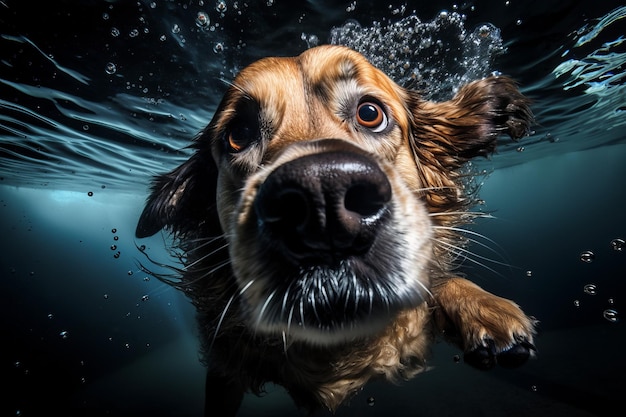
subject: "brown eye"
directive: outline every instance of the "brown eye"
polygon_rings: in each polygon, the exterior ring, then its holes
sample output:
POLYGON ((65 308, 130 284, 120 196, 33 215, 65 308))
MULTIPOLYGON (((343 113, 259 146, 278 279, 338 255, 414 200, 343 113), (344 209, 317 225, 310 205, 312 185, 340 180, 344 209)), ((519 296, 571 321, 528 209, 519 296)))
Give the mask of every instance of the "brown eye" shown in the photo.
POLYGON ((234 152, 238 152, 242 150, 246 147, 248 141, 245 136, 239 136, 243 132, 234 133, 232 130, 227 136, 228 143, 230 150, 234 152))
POLYGON ((232 153, 242 152, 251 145, 257 142, 261 139, 261 134, 259 122, 259 111, 256 103, 249 101, 243 101, 237 106, 234 118, 230 121, 228 129, 224 135, 224 140, 228 151, 232 153))
POLYGON ((358 105, 356 113, 356 121, 362 126, 372 130, 374 132, 380 132, 386 128, 388 124, 388 120, 386 115, 382 108, 378 103, 371 101, 363 101, 358 105))

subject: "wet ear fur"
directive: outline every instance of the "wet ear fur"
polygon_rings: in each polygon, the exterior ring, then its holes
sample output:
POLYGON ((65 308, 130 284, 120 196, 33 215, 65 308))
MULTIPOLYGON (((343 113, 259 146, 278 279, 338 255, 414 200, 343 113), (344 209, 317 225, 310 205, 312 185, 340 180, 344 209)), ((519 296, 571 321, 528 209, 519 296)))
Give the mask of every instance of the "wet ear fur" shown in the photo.
POLYGON ((529 106, 530 100, 520 93, 515 83, 511 78, 503 76, 491 76, 463 86, 450 101, 435 103, 417 99, 413 107, 413 130, 414 148, 421 160, 433 164, 433 168, 444 169, 456 169, 475 156, 489 156, 495 149, 498 136, 505 133, 516 140, 526 135, 534 119, 529 106))
POLYGON ((163 228, 168 228, 174 232, 182 235, 202 230, 206 231, 208 235, 221 233, 215 206, 217 175, 216 165, 210 153, 200 149, 183 164, 167 174, 158 176, 153 182, 150 195, 139 219, 135 234, 139 238, 151 236, 163 228))

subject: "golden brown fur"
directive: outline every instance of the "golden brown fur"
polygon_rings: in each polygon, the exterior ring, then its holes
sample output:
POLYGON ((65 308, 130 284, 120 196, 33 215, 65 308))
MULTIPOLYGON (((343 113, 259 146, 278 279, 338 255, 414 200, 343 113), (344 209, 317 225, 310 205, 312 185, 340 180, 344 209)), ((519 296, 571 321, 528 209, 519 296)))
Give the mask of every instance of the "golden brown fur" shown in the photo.
MULTIPOLYGON (((382 377, 392 381, 406 380, 425 369, 430 342, 440 333, 465 351, 467 362, 480 367, 519 365, 533 352, 534 322, 516 304, 487 292, 451 271, 462 242, 455 229, 473 216, 466 211, 472 200, 465 189, 461 168, 470 158, 489 155, 495 149, 497 136, 505 133, 516 139, 525 134, 532 119, 527 101, 507 77, 491 77, 465 85, 452 100, 442 103, 424 102, 416 92, 400 88, 359 54, 346 48, 325 46, 311 49, 294 58, 267 58, 250 65, 237 76, 209 125, 194 144, 196 152, 184 165, 157 179, 136 231, 143 238, 166 226, 173 231, 183 264, 180 278, 169 281, 187 294, 197 308, 205 362, 210 368, 208 386, 221 388, 234 414, 242 391, 260 392, 265 381, 284 385, 298 404, 313 409, 321 406, 334 410, 372 378, 382 377), (346 167, 354 163, 379 202, 373 208, 357 196, 358 231, 336 236, 322 210, 333 210, 330 201, 299 207, 308 213, 301 219, 266 196, 280 181, 302 181, 306 190, 323 187, 325 195, 312 194, 311 199, 335 198, 328 179, 298 179, 319 168, 301 161, 317 160, 348 184, 346 167), (291 228, 272 229, 278 221, 289 221, 304 229, 314 223, 313 234, 322 226, 323 240, 301 233, 305 248, 293 253, 291 228), (365 249, 342 248, 341 254, 331 252, 344 239, 360 239, 367 234, 365 249), (376 106, 362 117, 356 110, 363 103, 376 106), (327 238, 338 240, 324 250, 327 238), (383 116, 383 124, 366 118, 383 116), (282 174, 294 169, 305 175, 282 174)), ((353 220, 333 220, 348 230, 353 220)), ((301 190, 289 197, 301 198, 301 190)))

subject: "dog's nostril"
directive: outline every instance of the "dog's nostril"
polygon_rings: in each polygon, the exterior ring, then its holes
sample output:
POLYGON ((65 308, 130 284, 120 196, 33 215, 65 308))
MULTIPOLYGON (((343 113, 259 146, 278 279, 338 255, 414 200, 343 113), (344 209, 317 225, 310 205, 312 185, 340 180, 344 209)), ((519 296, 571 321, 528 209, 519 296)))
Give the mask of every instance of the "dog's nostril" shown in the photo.
POLYGON ((373 182, 356 184, 346 190, 344 201, 344 206, 346 210, 356 213, 363 217, 368 217, 376 215, 389 201, 391 197, 391 191, 390 187, 384 187, 389 183, 385 181, 384 183, 380 182, 373 182))
POLYGON ((275 197, 266 197, 264 204, 257 205, 257 214, 262 221, 266 223, 281 223, 283 226, 296 228, 306 223, 309 215, 309 208, 310 204, 307 197, 302 190, 291 188, 283 190, 275 197))

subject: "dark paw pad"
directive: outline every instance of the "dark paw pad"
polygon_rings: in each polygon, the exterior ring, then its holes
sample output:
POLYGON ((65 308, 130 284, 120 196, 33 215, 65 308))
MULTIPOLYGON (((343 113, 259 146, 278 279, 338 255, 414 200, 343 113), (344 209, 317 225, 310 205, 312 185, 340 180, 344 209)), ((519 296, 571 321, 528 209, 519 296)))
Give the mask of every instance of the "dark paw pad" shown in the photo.
POLYGON ((472 350, 465 353, 464 358, 465 362, 474 367, 483 370, 488 370, 492 368, 497 364, 504 368, 514 368, 523 365, 531 355, 531 351, 536 351, 536 347, 524 339, 520 339, 517 344, 504 351, 498 352, 496 348, 493 340, 486 340, 484 346, 480 346, 472 350))

